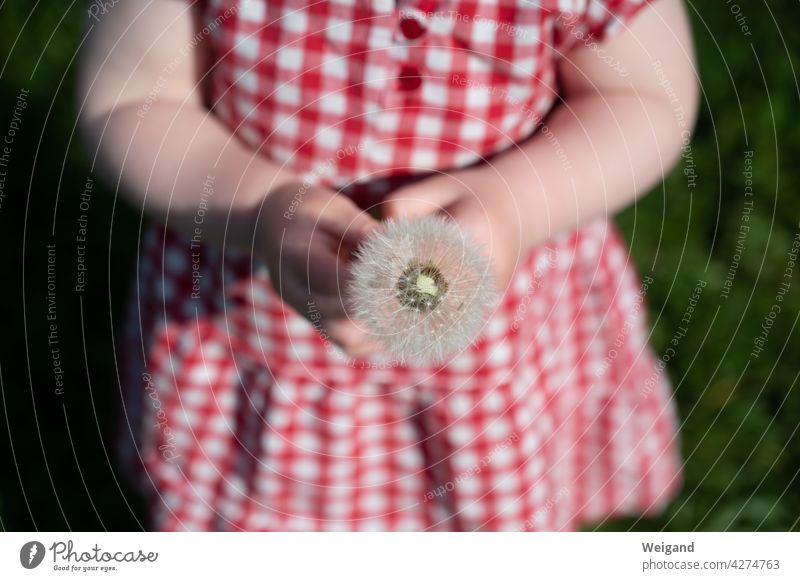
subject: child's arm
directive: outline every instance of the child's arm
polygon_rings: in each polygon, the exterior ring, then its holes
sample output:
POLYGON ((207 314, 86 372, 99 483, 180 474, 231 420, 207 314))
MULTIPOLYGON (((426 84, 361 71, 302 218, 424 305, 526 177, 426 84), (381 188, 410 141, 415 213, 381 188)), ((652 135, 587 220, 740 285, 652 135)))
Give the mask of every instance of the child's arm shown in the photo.
POLYGON ((599 216, 613 214, 657 183, 679 158, 682 145, 689 137, 699 104, 690 30, 681 0, 656 0, 633 20, 628 29, 601 45, 605 57, 616 58, 631 75, 621 76, 589 48, 581 44, 562 59, 560 70, 564 101, 545 121, 547 130, 485 165, 455 173, 451 178, 431 178, 397 192, 387 206, 389 215, 427 213, 432 205, 419 201, 429 199, 448 211, 489 246, 501 284, 506 283, 523 251, 562 231, 570 230, 599 216))
POLYGON ((678 159, 684 142, 688 143, 698 107, 698 86, 694 64, 691 36, 682 0, 656 0, 651 7, 643 9, 627 30, 603 45, 607 55, 618 59, 631 75, 627 77, 619 75, 593 51, 581 45, 562 60, 559 69, 565 102, 546 122, 573 167, 565 172, 557 150, 545 135, 541 135, 517 151, 509 153, 497 162, 496 169, 511 185, 513 191, 535 191, 520 202, 533 220, 526 243, 535 245, 555 233, 575 226, 603 214, 613 214, 661 181, 678 159), (660 79, 666 79, 673 92, 660 85, 660 79), (683 127, 679 125, 678 107, 683 118, 683 127))
POLYGON ((125 195, 154 219, 189 234, 194 234, 201 199, 211 209, 201 217, 203 243, 222 244, 229 208, 232 216, 224 243, 250 248, 254 224, 254 210, 268 191, 295 178, 240 143, 203 105, 199 87, 202 74, 198 54, 210 40, 204 36, 191 49, 197 29, 190 2, 183 0, 156 0, 148 2, 120 0, 97 22, 90 17, 88 37, 81 51, 78 86, 78 100, 82 133, 100 174, 118 184, 125 195))
POLYGON ((348 266, 340 251, 343 241, 353 247, 376 222, 348 199, 322 187, 304 188, 299 207, 295 199, 300 185, 297 178, 239 142, 203 105, 199 87, 203 73, 197 53, 210 39, 200 36, 188 0, 118 1, 98 22, 88 20, 91 29, 81 54, 78 88, 81 129, 101 173, 153 219, 192 236, 199 226, 202 244, 234 246, 250 250, 269 264, 271 280, 284 301, 309 318, 308 301, 312 301, 330 338, 351 355, 363 355, 374 349, 360 329, 344 315, 339 290, 348 275, 348 266), (291 208, 291 218, 284 217, 291 208))

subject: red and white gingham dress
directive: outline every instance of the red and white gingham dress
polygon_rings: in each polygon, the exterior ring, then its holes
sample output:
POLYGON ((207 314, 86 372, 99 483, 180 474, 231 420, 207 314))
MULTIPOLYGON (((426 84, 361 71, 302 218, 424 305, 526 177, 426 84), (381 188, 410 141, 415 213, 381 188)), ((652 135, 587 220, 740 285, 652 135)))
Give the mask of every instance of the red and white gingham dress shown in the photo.
MULTIPOLYGON (((157 227, 147 230, 122 355, 127 368, 127 455, 149 487, 154 528, 166 530, 567 530, 607 516, 660 510, 680 485, 675 412, 667 379, 647 343, 643 288, 632 268, 626 247, 609 221, 601 220, 530 252, 476 344, 443 367, 349 365, 340 353, 327 349, 311 323, 283 304, 270 286, 264 266, 243 255, 204 246, 193 262, 191 241, 157 227)), ((451 2, 211 0, 200 5, 207 28, 199 33, 217 58, 211 73, 211 100, 215 114, 245 142, 312 181, 339 188, 363 204, 374 200, 408 176, 466 166, 528 137, 557 100, 555 61, 573 45, 620 31, 645 0, 467 0, 451 2)))

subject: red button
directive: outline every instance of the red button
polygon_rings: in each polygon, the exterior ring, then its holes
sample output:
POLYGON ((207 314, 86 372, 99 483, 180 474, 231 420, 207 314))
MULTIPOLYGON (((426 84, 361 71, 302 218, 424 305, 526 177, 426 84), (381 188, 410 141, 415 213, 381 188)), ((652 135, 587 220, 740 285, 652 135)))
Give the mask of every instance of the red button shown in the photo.
POLYGON ((418 67, 411 65, 404 65, 401 70, 398 80, 398 89, 406 91, 411 91, 420 87, 422 81, 418 67))
POLYGON ((403 35, 409 39, 417 39, 425 33, 425 28, 420 21, 412 17, 404 17, 400 23, 400 28, 403 35))

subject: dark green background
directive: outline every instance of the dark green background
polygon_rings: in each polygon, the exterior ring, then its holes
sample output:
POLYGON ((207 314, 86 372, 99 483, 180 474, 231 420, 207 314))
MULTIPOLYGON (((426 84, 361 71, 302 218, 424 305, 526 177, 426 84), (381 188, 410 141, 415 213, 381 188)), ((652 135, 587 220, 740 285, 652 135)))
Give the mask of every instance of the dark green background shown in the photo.
MULTIPOLYGON (((800 266, 795 270, 791 287, 759 358, 749 355, 781 282, 791 241, 800 230, 798 92, 796 75, 800 10, 797 2, 739 2, 753 36, 744 36, 724 0, 714 0, 691 7, 703 88, 703 108, 691 150, 697 174, 696 188, 690 189, 680 166, 665 184, 619 217, 640 271, 655 277, 648 293, 656 349, 662 354, 677 328, 697 279, 708 281, 688 332, 669 365, 683 422, 682 444, 686 462, 684 492, 663 517, 605 523, 604 528, 690 530, 797 530, 800 513, 798 359, 800 348, 796 326, 800 307, 800 266), (744 150, 753 150, 754 214, 729 299, 719 297, 734 252, 744 203, 744 150)), ((141 499, 111 469, 110 435, 118 392, 111 323, 117 323, 135 255, 139 216, 115 200, 112 192, 97 184, 91 203, 87 289, 80 297, 72 289, 79 198, 88 175, 88 163, 76 139, 72 78, 86 3, 12 1, 0 2, 0 135, 5 135, 20 88, 30 89, 29 104, 15 140, 0 222, 0 530, 133 529, 142 527, 141 499), (46 244, 57 243, 57 311, 66 387, 64 396, 55 396, 47 335, 46 244)))

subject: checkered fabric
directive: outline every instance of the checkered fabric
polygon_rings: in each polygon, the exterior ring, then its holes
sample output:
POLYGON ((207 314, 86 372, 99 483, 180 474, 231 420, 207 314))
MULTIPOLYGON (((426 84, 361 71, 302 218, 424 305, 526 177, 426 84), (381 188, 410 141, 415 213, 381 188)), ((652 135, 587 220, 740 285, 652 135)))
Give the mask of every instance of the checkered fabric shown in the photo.
MULTIPOLYGON (((271 288, 265 267, 234 251, 204 247, 199 264, 192 264, 190 240, 152 226, 146 234, 120 358, 126 367, 126 458, 150 489, 153 527, 163 530, 566 530, 613 515, 658 511, 681 483, 675 417, 668 380, 648 344, 643 291, 620 236, 609 222, 600 220, 530 251, 476 343, 443 366, 393 366, 385 360, 352 361, 324 342, 313 325, 284 304, 271 288), (197 274, 201 283, 199 298, 191 298, 197 274)), ((210 94, 214 112, 244 141, 311 180, 342 189, 345 195, 375 200, 406 176, 470 165, 529 136, 556 101, 555 63, 573 43, 602 38, 618 30, 643 5, 639 0, 478 0, 450 2, 213 0, 202 5, 215 57, 210 94)))

